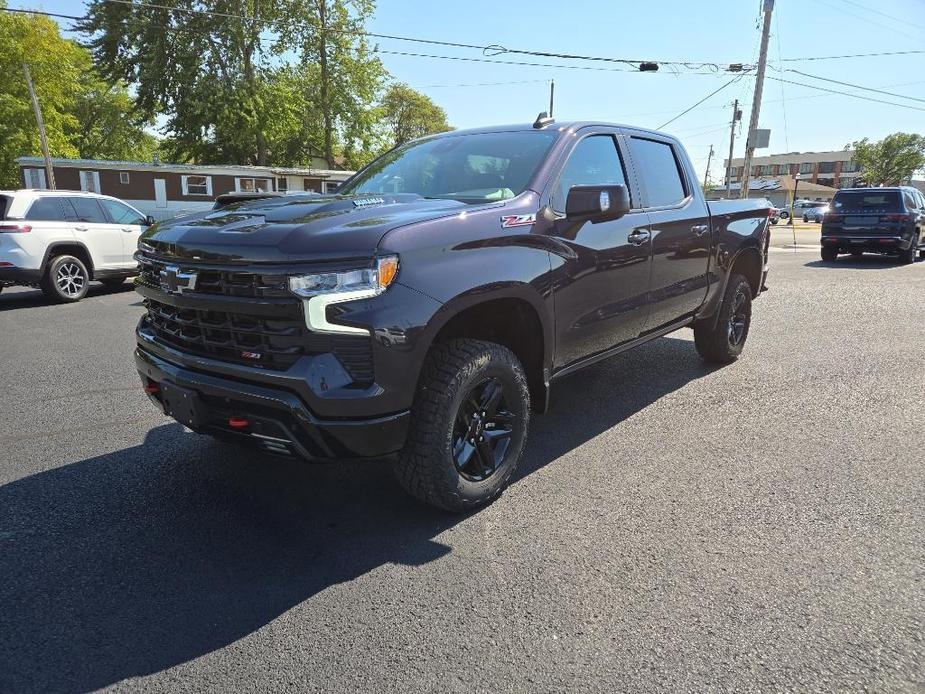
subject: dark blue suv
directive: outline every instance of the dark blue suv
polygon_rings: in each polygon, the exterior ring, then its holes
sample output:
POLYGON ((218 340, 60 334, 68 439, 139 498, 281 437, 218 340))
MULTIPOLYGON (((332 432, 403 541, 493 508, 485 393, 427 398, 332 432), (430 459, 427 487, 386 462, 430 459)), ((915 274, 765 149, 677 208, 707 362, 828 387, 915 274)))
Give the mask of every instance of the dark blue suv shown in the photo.
POLYGON ((823 216, 821 234, 821 254, 824 261, 834 261, 840 253, 849 253, 854 256, 859 256, 866 252, 897 255, 904 264, 915 263, 916 256, 925 257, 922 237, 925 230, 925 196, 914 187, 891 187, 887 188, 864 188, 839 190, 835 195, 829 212, 823 216))

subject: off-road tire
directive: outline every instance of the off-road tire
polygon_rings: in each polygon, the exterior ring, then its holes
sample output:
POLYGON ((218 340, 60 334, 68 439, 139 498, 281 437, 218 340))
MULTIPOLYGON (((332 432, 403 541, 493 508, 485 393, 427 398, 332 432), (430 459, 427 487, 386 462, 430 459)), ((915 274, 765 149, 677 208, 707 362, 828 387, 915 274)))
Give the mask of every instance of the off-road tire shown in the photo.
POLYGON ((465 512, 491 502, 501 494, 515 472, 523 451, 529 425, 530 401, 526 375, 517 357, 508 348, 495 343, 472 339, 456 339, 433 346, 425 361, 411 412, 411 422, 406 444, 393 467, 398 481, 409 494, 426 503, 448 511, 465 512), (457 467, 453 454, 453 444, 457 415, 471 389, 486 379, 500 379, 507 408, 514 417, 511 440, 497 469, 483 481, 468 480, 457 467))
POLYGON ((836 249, 829 247, 823 247, 821 250, 821 257, 823 261, 828 262, 833 262, 837 259, 838 253, 836 249))
POLYGON ((720 364, 727 364, 733 362, 740 356, 749 332, 751 313, 752 291, 746 277, 734 273, 729 280, 717 315, 694 324, 695 347, 705 361, 720 364), (736 339, 733 341, 733 317, 736 325, 736 339))
MULTIPOLYGON (((78 301, 86 296, 90 279, 89 273, 84 263, 79 258, 69 255, 60 255, 49 260, 46 270, 40 282, 40 287, 42 291, 49 300, 59 303, 69 303, 78 301), (66 290, 59 281, 59 275, 63 270, 72 271, 80 278, 80 288, 73 291, 66 290)), ((64 285, 69 287, 77 285, 64 285)))

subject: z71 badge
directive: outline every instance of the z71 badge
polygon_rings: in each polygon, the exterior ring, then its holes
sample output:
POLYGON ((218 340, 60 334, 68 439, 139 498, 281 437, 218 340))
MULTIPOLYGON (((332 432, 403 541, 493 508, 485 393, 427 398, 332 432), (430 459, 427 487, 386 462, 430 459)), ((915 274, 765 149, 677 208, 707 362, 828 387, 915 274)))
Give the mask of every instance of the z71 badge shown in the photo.
POLYGON ((525 226, 529 226, 534 224, 536 220, 536 213, 525 215, 510 215, 501 217, 501 224, 502 228, 508 228, 525 226))

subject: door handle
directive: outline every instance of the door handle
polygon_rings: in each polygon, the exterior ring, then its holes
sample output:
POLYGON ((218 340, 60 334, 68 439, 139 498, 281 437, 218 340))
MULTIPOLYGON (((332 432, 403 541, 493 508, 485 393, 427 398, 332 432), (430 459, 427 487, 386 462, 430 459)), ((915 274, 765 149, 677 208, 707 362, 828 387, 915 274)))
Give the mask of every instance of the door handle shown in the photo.
POLYGON ((627 238, 630 244, 637 246, 641 246, 650 239, 650 231, 637 229, 632 232, 627 238))
POLYGON ((88 228, 82 225, 78 225, 73 228, 77 231, 85 232, 88 228))
POLYGON ((691 231, 697 236, 700 237, 709 231, 709 225, 704 224, 702 225, 695 225, 691 227, 691 231))
POLYGON ((126 227, 122 228, 123 233, 124 232, 129 233, 133 232, 133 229, 129 227, 126 227))

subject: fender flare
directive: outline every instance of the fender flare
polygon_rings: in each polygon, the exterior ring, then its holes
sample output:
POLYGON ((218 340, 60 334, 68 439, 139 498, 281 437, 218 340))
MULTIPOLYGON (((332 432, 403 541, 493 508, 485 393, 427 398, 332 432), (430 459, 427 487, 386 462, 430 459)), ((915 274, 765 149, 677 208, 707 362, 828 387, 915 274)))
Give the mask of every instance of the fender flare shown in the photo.
POLYGON ((40 266, 40 270, 43 275, 46 272, 48 263, 53 255, 52 251, 56 248, 63 247, 80 247, 84 252, 86 259, 87 268, 90 274, 90 278, 93 279, 95 273, 95 269, 93 265, 92 256, 86 245, 82 242, 74 240, 67 240, 65 241, 57 241, 50 243, 46 249, 40 266))

